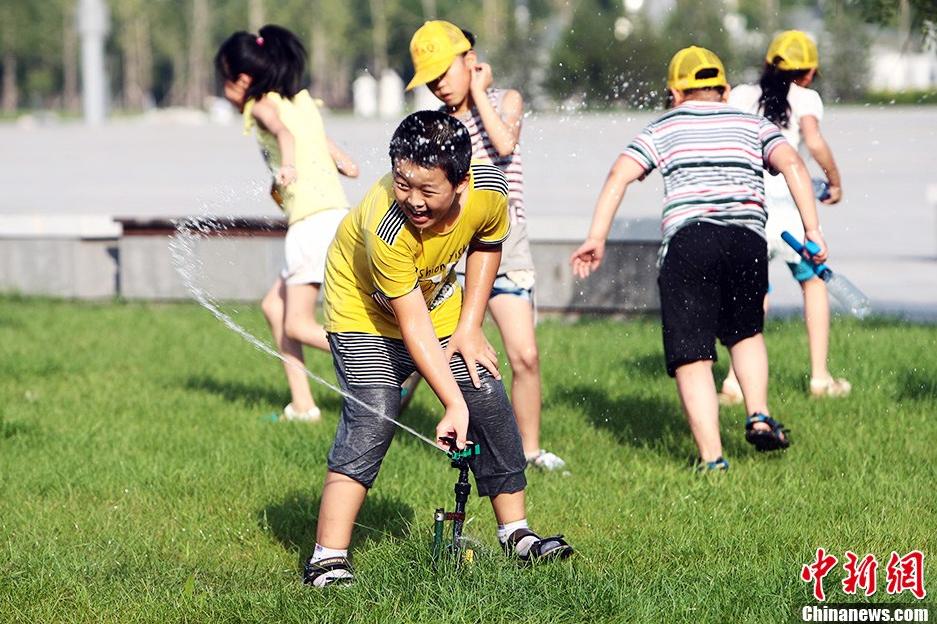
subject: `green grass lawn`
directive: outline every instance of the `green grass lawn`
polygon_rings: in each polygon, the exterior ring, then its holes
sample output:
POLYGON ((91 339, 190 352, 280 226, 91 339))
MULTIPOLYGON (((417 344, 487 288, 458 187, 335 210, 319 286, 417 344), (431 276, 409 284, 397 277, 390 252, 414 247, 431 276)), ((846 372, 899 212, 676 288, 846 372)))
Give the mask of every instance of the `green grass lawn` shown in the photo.
MULTIPOLYGON (((606 622, 788 622, 797 608, 811 601, 810 588, 798 575, 820 545, 841 559, 845 550, 875 554, 880 563, 877 602, 916 603, 910 595, 885 595, 885 563, 891 551, 935 553, 937 457, 937 328, 883 320, 834 323, 832 368, 854 382, 851 398, 821 402, 806 398, 806 344, 801 322, 769 324, 772 412, 792 430, 793 447, 783 455, 758 455, 744 442, 741 408, 722 409, 723 440, 732 468, 728 475, 697 476, 687 466, 695 451, 671 381, 664 373, 657 321, 544 321, 539 328, 544 388, 544 444, 568 461, 572 475, 529 473, 529 518, 538 531, 564 532, 579 554, 562 564, 523 569, 498 554, 490 505, 472 496, 467 533, 482 543, 477 563, 459 570, 430 564, 432 511, 451 504, 455 474, 443 456, 403 432, 398 436, 362 514, 352 549, 360 581, 350 587, 317 592, 299 584, 300 559, 312 549, 320 488, 340 402, 330 390, 317 391, 326 421, 314 426, 266 420, 289 399, 280 367, 195 305, 86 304, 3 297, 0 310, 0 621, 27 622, 606 622)), ((424 385, 406 416, 407 423, 430 435, 441 409, 424 385)), ((825 581, 831 602, 846 602, 840 566, 825 581)), ((236 318, 266 339, 258 309, 244 306, 236 318)), ((311 369, 333 379, 328 356, 312 354, 311 369)))

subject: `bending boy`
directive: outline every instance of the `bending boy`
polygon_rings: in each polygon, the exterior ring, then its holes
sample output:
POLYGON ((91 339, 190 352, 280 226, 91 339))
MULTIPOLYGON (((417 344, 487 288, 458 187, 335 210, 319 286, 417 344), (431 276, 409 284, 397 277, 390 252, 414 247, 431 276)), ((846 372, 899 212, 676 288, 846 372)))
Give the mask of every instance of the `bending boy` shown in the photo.
MULTIPOLYGON (((496 166, 471 163, 470 135, 462 124, 443 112, 423 111, 408 116, 396 130, 390 145, 392 172, 375 183, 362 202, 342 222, 328 255, 324 305, 326 327, 338 379, 343 390, 394 420, 399 415, 401 382, 418 369, 446 409, 436 429, 436 437, 453 436, 461 449, 468 438, 483 446, 484 452, 470 461, 479 494, 490 498, 498 525, 498 538, 507 553, 525 560, 568 557, 573 549, 560 537, 541 538, 527 527, 525 504, 525 460, 514 415, 497 371, 497 357, 481 330, 486 305, 509 228, 506 177, 496 166), (453 266, 468 251, 465 293, 456 280, 453 266)), ((305 563, 304 583, 320 587, 354 578, 347 554, 354 522, 394 435, 394 424, 346 399, 332 448, 320 506, 315 550, 305 563)))
POLYGON ((675 107, 645 128, 625 149, 612 168, 598 199, 588 238, 570 257, 575 273, 585 278, 601 264, 611 223, 628 186, 659 167, 665 187, 659 281, 667 374, 675 378, 681 402, 697 445, 702 469, 727 470, 719 433, 717 392, 712 374, 716 337, 730 349, 747 409, 746 439, 761 451, 779 450, 790 446, 783 424, 769 416, 767 401, 768 361, 762 333, 764 316, 762 303, 767 290, 767 262, 763 169, 782 173, 800 212, 806 237, 822 247, 816 261, 827 258, 827 248, 820 232, 810 179, 805 165, 774 124, 759 116, 740 112, 725 104, 729 89, 722 62, 711 51, 693 46, 679 51, 671 60, 667 84, 675 107))

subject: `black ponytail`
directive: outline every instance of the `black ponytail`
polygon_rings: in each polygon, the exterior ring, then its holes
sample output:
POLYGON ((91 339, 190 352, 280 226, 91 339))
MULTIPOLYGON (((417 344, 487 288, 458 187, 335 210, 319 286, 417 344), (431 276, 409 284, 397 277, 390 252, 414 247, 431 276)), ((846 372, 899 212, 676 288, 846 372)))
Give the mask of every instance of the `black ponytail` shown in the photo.
POLYGON ((790 106, 788 100, 788 96, 791 84, 796 80, 806 75, 810 70, 779 70, 776 64, 782 61, 781 57, 775 57, 772 63, 766 63, 760 80, 761 94, 759 100, 759 107, 764 117, 783 128, 788 128, 790 120, 790 106))
POLYGON ((251 76, 252 82, 245 95, 246 99, 258 99, 268 92, 275 92, 286 98, 291 98, 302 89, 302 81, 305 70, 306 50, 298 38, 287 29, 274 25, 267 25, 261 28, 258 35, 242 31, 234 33, 220 47, 215 57, 216 72, 225 79, 235 81, 240 74, 251 76))

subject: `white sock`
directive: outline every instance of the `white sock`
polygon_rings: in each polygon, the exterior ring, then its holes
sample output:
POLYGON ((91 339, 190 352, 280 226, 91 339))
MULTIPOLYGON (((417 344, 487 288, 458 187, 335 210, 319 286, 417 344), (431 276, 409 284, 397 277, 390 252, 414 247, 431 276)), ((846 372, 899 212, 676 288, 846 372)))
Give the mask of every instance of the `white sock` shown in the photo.
MULTIPOLYGON (((527 520, 526 518, 503 525, 498 525, 498 538, 501 543, 506 543, 508 538, 518 529, 530 529, 527 520)), ((516 554, 522 557, 526 557, 533 543, 537 541, 538 537, 530 535, 521 539, 514 547, 516 554)))
POLYGON ((319 543, 316 543, 312 559, 313 563, 325 559, 336 557, 347 557, 348 553, 348 549, 334 549, 321 546, 319 543))

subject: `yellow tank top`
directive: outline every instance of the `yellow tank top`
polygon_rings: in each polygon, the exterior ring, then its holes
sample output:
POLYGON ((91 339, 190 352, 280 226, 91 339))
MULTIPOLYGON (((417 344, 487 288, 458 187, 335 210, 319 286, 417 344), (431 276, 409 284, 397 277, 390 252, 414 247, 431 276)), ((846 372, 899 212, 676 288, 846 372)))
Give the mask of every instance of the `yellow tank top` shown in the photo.
MULTIPOLYGON (((315 213, 334 208, 347 208, 349 204, 339 180, 337 168, 329 152, 322 119, 317 105, 307 90, 302 90, 290 100, 272 91, 263 96, 276 106, 280 119, 294 136, 295 152, 296 181, 286 187, 275 186, 279 196, 278 203, 286 215, 290 225, 315 213)), ((252 98, 245 104, 243 115, 245 135, 256 129, 256 136, 269 170, 275 175, 281 164, 281 155, 277 140, 273 134, 258 126, 251 113, 255 102, 252 98)))

